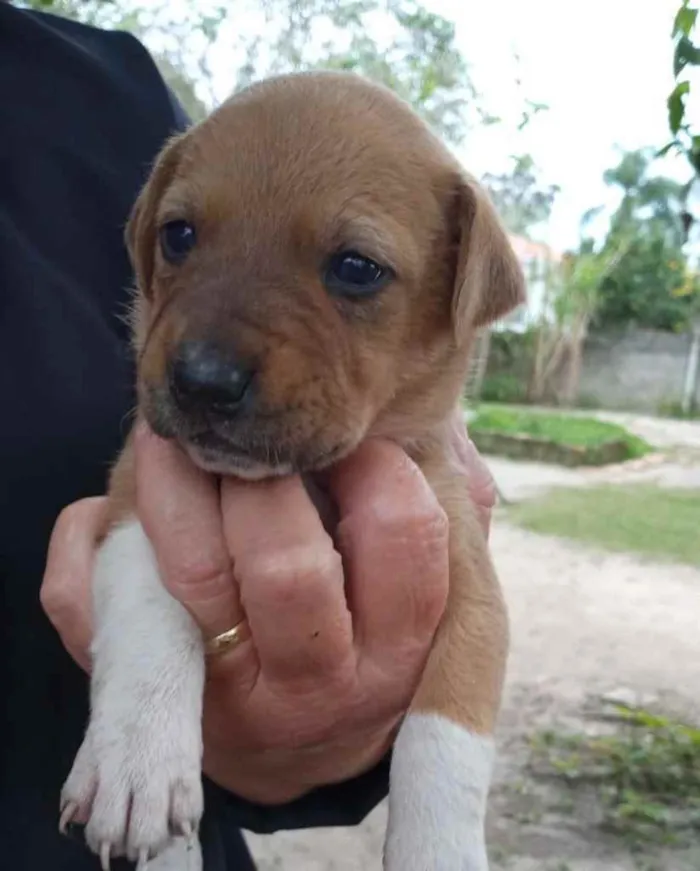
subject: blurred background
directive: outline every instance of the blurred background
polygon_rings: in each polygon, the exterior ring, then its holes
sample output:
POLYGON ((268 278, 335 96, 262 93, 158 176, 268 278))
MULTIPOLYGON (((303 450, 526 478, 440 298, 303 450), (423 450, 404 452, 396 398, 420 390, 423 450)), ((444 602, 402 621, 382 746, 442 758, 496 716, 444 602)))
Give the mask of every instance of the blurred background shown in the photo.
MULTIPOLYGON (((493 469, 500 495, 491 545, 512 613, 513 651, 501 729, 502 752, 488 820, 492 866, 505 871, 698 871, 700 865, 700 229, 700 32, 697 5, 689 0, 423 0, 33 0, 22 4, 105 28, 130 30, 145 44, 193 120, 197 121, 239 87, 271 73, 319 67, 348 68, 383 82, 410 101, 490 191, 527 276, 529 299, 517 312, 479 336, 463 399, 469 431, 493 469)), ((385 812, 383 805, 358 829, 249 836, 262 871, 369 871, 379 869, 385 812)))

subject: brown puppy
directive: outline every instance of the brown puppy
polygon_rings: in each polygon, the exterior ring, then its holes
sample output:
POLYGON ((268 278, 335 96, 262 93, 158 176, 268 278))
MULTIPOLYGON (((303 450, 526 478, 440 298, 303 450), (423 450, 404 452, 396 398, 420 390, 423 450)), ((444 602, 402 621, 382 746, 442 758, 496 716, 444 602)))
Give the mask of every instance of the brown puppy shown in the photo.
MULTIPOLYGON (((213 472, 251 478, 318 471, 350 452, 365 438, 381 435, 399 441, 420 465, 441 502, 450 525, 450 596, 423 679, 397 739, 393 757, 385 867, 391 871, 482 871, 487 867, 483 823, 507 648, 507 618, 500 590, 469 497, 451 473, 444 446, 447 420, 458 405, 474 329, 506 313, 523 300, 523 279, 515 257, 488 198, 415 114, 391 93, 351 74, 317 73, 276 78, 247 89, 165 148, 135 206, 126 235, 139 282, 134 324, 138 361, 139 414, 163 437, 176 439, 199 466, 213 472)), ((77 812, 88 819, 87 840, 104 862, 123 851, 144 863, 161 851, 158 868, 185 869, 198 859, 169 840, 171 827, 192 839, 202 810, 200 779, 203 642, 188 614, 163 591, 149 543, 134 515, 133 472, 128 446, 115 469, 111 489, 112 517, 98 558, 95 576, 95 629, 91 724, 63 793, 64 821, 77 812)))

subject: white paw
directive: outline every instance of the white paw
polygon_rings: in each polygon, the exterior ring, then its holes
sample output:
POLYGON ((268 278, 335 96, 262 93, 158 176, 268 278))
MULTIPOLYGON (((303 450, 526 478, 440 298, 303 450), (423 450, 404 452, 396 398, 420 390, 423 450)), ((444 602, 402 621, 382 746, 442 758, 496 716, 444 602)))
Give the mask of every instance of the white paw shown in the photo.
POLYGON ((139 523, 130 522, 112 531, 98 553, 93 583, 95 622, 91 687, 91 717, 87 733, 62 792, 61 828, 73 821, 85 824, 85 837, 90 848, 100 856, 104 869, 113 857, 126 855, 142 868, 153 857, 168 853, 174 860, 161 868, 184 870, 195 865, 181 863, 182 849, 173 849, 172 837, 180 835, 194 844, 203 806, 201 775, 202 744, 201 725, 204 666, 200 632, 185 609, 168 594, 161 583, 153 551, 139 523))
POLYGON ((92 721, 61 795, 61 828, 73 821, 84 823, 87 845, 100 857, 103 868, 108 868, 110 859, 124 854, 142 868, 165 849, 176 835, 184 836, 196 848, 196 835, 203 808, 200 739, 180 721, 130 722, 98 721, 92 721))
POLYGON ((393 750, 389 799, 389 819, 384 856, 384 871, 489 871, 485 842, 484 821, 494 753, 491 739, 471 733, 450 720, 434 714, 409 714, 401 727, 393 750))

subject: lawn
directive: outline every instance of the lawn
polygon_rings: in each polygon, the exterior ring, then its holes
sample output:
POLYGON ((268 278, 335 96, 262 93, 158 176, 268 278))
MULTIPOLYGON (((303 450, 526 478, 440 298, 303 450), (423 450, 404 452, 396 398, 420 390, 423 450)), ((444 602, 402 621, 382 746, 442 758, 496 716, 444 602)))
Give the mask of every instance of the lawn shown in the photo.
POLYGON ((552 490, 540 498, 520 503, 509 508, 509 515, 515 522, 532 531, 581 541, 615 551, 625 551, 700 566, 700 489, 669 489, 646 485, 625 486, 603 486, 572 489, 564 488, 552 490))
POLYGON ((651 449, 644 441, 631 434, 624 428, 616 424, 587 417, 554 412, 550 413, 519 407, 515 408, 492 405, 481 405, 468 425, 470 433, 491 432, 514 435, 524 435, 553 442, 562 445, 574 447, 593 448, 615 441, 622 441, 626 444, 628 459, 642 456, 651 449))

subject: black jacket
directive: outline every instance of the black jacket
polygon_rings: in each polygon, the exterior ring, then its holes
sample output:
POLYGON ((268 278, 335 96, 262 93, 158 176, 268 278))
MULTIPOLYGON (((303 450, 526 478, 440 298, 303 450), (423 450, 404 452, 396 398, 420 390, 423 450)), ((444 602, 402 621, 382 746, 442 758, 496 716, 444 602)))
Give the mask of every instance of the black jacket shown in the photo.
MULTIPOLYGON (((187 118, 168 91, 145 49, 129 34, 104 32, 49 15, 22 10, 0 1, 0 857, 0 865, 14 871, 87 871, 98 867, 95 857, 57 832, 59 793, 81 739, 87 716, 88 682, 66 653, 41 610, 38 595, 52 525, 61 508, 80 497, 104 493, 108 466, 121 447, 132 402, 132 364, 122 315, 132 277, 123 242, 124 222, 152 161, 167 136, 187 125, 187 118)), ((351 824, 360 820, 387 791, 387 763, 367 775, 342 786, 321 789, 302 800, 277 809, 261 809, 207 785, 207 816, 204 834, 207 871, 234 870, 235 862, 225 859, 227 839, 233 846, 238 826, 265 833, 279 828, 351 824)))

